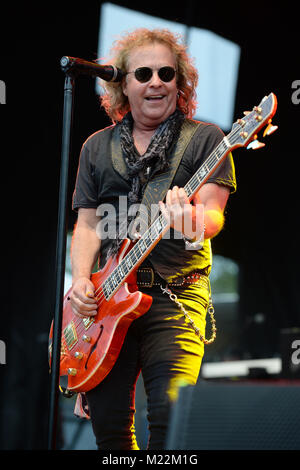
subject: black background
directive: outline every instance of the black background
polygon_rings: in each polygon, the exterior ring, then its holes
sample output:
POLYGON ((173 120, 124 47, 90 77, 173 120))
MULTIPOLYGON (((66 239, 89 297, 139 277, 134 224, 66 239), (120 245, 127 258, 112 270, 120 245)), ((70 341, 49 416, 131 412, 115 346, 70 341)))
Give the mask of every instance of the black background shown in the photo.
MULTIPOLYGON (((41 3, 37 6, 25 3, 1 6, 1 60, 0 79, 6 82, 6 105, 0 106, 1 124, 1 197, 2 259, 1 320, 0 339, 6 343, 6 365, 0 365, 1 382, 0 449, 42 449, 47 447, 47 414, 49 383, 47 360, 47 337, 53 313, 55 268, 55 256, 59 184, 64 77, 59 65, 60 57, 67 55, 93 60, 97 58, 100 2, 83 2, 41 3)), ((299 12, 293 4, 284 6, 280 2, 238 3, 190 1, 184 3, 154 2, 114 2, 120 5, 173 21, 208 29, 237 43, 242 48, 234 119, 241 117, 242 112, 258 104, 264 95, 274 92, 278 99, 278 110, 273 122, 279 126, 278 131, 266 140, 266 148, 256 152, 237 150, 234 154, 239 191, 231 197, 227 208, 225 229, 213 243, 214 251, 237 261, 240 268, 239 302, 240 349, 252 358, 273 357, 279 353, 279 333, 281 328, 300 326, 299 302, 298 205, 298 144, 300 105, 292 103, 292 82, 300 78, 298 51, 299 37, 299 12), (258 312, 263 312, 267 320, 257 331, 249 319, 258 312)), ((69 180, 69 208, 75 178, 79 152, 83 142, 91 133, 110 124, 99 105, 94 89, 94 80, 81 78, 76 82, 72 150, 69 180)), ((74 214, 68 211, 68 225, 71 229, 75 221, 74 214)))

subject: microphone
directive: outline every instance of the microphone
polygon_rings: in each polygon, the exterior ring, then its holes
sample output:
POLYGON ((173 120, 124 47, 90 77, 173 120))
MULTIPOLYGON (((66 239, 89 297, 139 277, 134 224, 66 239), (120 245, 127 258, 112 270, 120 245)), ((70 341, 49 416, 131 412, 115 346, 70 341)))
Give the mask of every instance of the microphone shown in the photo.
POLYGON ((92 76, 96 76, 106 81, 120 82, 125 74, 122 70, 112 65, 101 65, 78 58, 71 57, 67 56, 63 56, 60 61, 61 67, 63 72, 68 73, 69 71, 74 72, 78 74, 83 74, 92 76))

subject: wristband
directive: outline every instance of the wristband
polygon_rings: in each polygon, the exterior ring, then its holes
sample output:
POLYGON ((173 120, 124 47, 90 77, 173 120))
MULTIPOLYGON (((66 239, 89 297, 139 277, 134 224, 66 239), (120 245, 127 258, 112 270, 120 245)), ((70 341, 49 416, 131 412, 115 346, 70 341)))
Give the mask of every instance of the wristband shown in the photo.
POLYGON ((198 239, 193 242, 183 235, 183 237, 185 244, 186 249, 191 250, 199 250, 203 248, 204 241, 205 225, 204 226, 204 227, 199 239, 198 239))

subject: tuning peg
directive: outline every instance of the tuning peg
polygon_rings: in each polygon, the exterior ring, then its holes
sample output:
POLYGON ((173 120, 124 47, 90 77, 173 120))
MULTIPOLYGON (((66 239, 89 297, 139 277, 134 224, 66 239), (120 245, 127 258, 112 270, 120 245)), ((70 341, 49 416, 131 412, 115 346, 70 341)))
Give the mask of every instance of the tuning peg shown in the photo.
POLYGON ((247 147, 247 149, 250 149, 255 150, 261 148, 265 146, 265 144, 260 142, 260 141, 257 140, 257 135, 255 135, 253 140, 251 141, 247 147))
POLYGON ((266 135, 270 135, 278 129, 278 126, 276 126, 272 125, 272 121, 271 118, 268 122, 268 125, 264 131, 263 136, 264 138, 266 135))

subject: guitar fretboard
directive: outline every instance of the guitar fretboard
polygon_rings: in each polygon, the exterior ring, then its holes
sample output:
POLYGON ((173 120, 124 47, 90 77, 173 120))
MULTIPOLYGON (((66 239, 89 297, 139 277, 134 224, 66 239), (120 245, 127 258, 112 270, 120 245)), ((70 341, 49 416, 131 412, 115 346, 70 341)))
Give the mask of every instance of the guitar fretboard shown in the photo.
POLYGON ((218 165, 231 149, 229 140, 230 134, 228 136, 223 138, 223 139, 209 156, 199 169, 196 172, 185 186, 184 188, 189 198, 193 196, 193 195, 199 188, 208 177, 216 168, 218 165))

